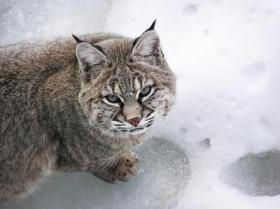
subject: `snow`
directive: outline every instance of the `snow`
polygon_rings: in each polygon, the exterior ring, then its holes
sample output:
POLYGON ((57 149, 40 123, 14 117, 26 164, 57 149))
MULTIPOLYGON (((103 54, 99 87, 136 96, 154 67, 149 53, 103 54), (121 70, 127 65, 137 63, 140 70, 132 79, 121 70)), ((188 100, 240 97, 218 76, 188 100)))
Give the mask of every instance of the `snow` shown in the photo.
POLYGON ((59 174, 43 184, 37 194, 15 205, 11 203, 0 204, 0 208, 70 208, 117 208, 121 209, 134 208, 217 209, 280 209, 280 199, 279 153, 280 147, 280 83, 280 58, 280 2, 276 0, 206 0, 150 1, 146 0, 90 1, 69 1, 65 2, 49 0, 42 3, 37 8, 35 3, 19 4, 19 1, 0 2, 10 8, 0 15, 1 38, 0 43, 13 43, 17 40, 36 38, 47 38, 55 36, 101 31, 115 32, 134 37, 139 35, 157 18, 156 29, 161 38, 164 51, 170 65, 177 76, 177 103, 167 120, 158 124, 151 134, 164 140, 153 140, 138 152, 143 156, 143 167, 139 176, 130 182, 112 186, 104 183, 86 174, 59 174), (42 19, 36 16, 43 10, 42 19))
POLYGON ((1 33, 0 43, 1 45, 9 43, 14 43, 23 40, 30 40, 35 41, 39 39, 53 38, 59 36, 68 36, 75 31, 77 35, 92 32, 100 32, 102 29, 107 16, 103 14, 108 12, 110 7, 111 2, 110 0, 96 1, 87 0, 71 1, 55 0, 44 0, 40 1, 34 0, 9 0, 0 2, 0 23, 1 33))
POLYGON ((180 196, 186 187, 190 172, 188 160, 183 150, 172 143, 162 139, 157 138, 147 141, 138 151, 141 162, 141 168, 138 176, 132 180, 123 184, 112 185, 95 178, 91 174, 81 173, 58 173, 47 180, 37 192, 24 201, 14 202, 7 202, 0 204, 1 209, 64 209, 74 208, 89 209, 129 209, 133 208, 138 209, 148 209, 153 208, 157 209, 164 208, 172 208, 176 203, 177 197, 180 196), (168 158, 162 157, 168 154, 168 158))

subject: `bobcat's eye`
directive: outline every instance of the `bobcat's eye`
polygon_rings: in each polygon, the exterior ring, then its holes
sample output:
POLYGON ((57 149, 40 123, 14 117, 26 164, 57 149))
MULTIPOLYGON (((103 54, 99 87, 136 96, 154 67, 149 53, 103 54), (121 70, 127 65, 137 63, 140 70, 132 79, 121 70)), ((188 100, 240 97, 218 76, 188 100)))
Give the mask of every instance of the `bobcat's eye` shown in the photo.
POLYGON ((104 98, 106 98, 108 102, 113 103, 119 103, 120 101, 120 100, 117 96, 113 95, 109 95, 104 98))
POLYGON ((141 99, 143 101, 149 97, 154 91, 154 88, 152 86, 148 86, 144 88, 140 91, 139 95, 139 99, 141 99))
POLYGON ((140 97, 144 97, 148 95, 151 91, 151 86, 148 86, 143 89, 141 91, 139 95, 140 97))

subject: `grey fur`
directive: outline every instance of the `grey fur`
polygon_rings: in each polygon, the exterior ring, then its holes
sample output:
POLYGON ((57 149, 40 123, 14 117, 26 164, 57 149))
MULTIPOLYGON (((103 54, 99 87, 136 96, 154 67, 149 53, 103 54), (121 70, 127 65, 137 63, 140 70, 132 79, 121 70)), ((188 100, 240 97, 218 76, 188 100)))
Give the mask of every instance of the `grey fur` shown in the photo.
MULTIPOLYGON (((136 43, 137 47, 142 50, 138 57, 137 52, 132 56, 134 40, 123 36, 112 34, 84 35, 80 38, 93 46, 99 46, 95 50, 103 49, 98 54, 102 59, 107 58, 101 62, 93 62, 87 63, 79 57, 79 45, 72 39, 59 39, 54 41, 37 43, 23 43, 0 48, 0 199, 20 198, 31 192, 33 187, 45 177, 55 171, 83 171, 90 172, 100 178, 112 183, 120 181, 125 181, 136 175, 138 167, 138 161, 136 157, 130 150, 144 139, 144 132, 133 134, 127 129, 128 125, 126 121, 130 114, 141 114, 145 125, 150 126, 155 118, 159 115, 166 114, 172 105, 175 92, 175 79, 166 62, 159 46, 159 39, 153 49, 147 55, 143 55, 143 47, 136 43), (156 90, 150 98, 140 104, 132 95, 147 82, 151 82, 156 90), (123 107, 114 107, 102 102, 104 94, 118 94, 119 89, 124 103, 123 107), (112 120, 119 121, 118 129, 112 129, 112 120), (149 117, 153 113, 157 113, 154 117, 149 117), (77 59, 75 49, 77 44, 77 59), (125 112, 121 109, 125 107, 125 112)), ((156 33, 149 30, 148 33, 152 34, 154 40, 156 33)))

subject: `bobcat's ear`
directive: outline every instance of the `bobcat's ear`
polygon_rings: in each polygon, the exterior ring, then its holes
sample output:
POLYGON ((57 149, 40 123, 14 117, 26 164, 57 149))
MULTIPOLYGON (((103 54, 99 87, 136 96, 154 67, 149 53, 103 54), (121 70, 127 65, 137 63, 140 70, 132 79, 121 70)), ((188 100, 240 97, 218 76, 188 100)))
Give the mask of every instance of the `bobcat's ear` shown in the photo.
POLYGON ((161 47, 160 40, 158 35, 154 29, 156 21, 155 19, 154 22, 152 24, 140 37, 136 38, 133 44, 132 55, 135 56, 141 56, 145 57, 150 56, 158 56, 161 52, 161 47))
POLYGON ((79 38, 73 34, 72 35, 72 36, 77 43, 78 43, 85 42, 83 41, 79 38))
POLYGON ((91 68, 95 67, 99 67, 99 68, 103 66, 107 63, 107 59, 106 57, 99 47, 91 45, 91 44, 84 42, 78 42, 77 46, 76 47, 76 56, 78 60, 79 64, 80 73, 83 74, 88 72, 91 68))

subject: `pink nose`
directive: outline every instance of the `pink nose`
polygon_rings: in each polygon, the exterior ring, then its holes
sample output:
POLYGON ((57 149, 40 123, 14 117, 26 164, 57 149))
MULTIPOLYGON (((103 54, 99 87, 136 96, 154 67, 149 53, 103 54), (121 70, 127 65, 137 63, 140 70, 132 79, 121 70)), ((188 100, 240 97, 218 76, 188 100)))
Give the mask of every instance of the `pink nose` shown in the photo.
POLYGON ((132 125, 136 127, 139 125, 141 118, 131 118, 133 119, 129 119, 128 122, 132 125))

